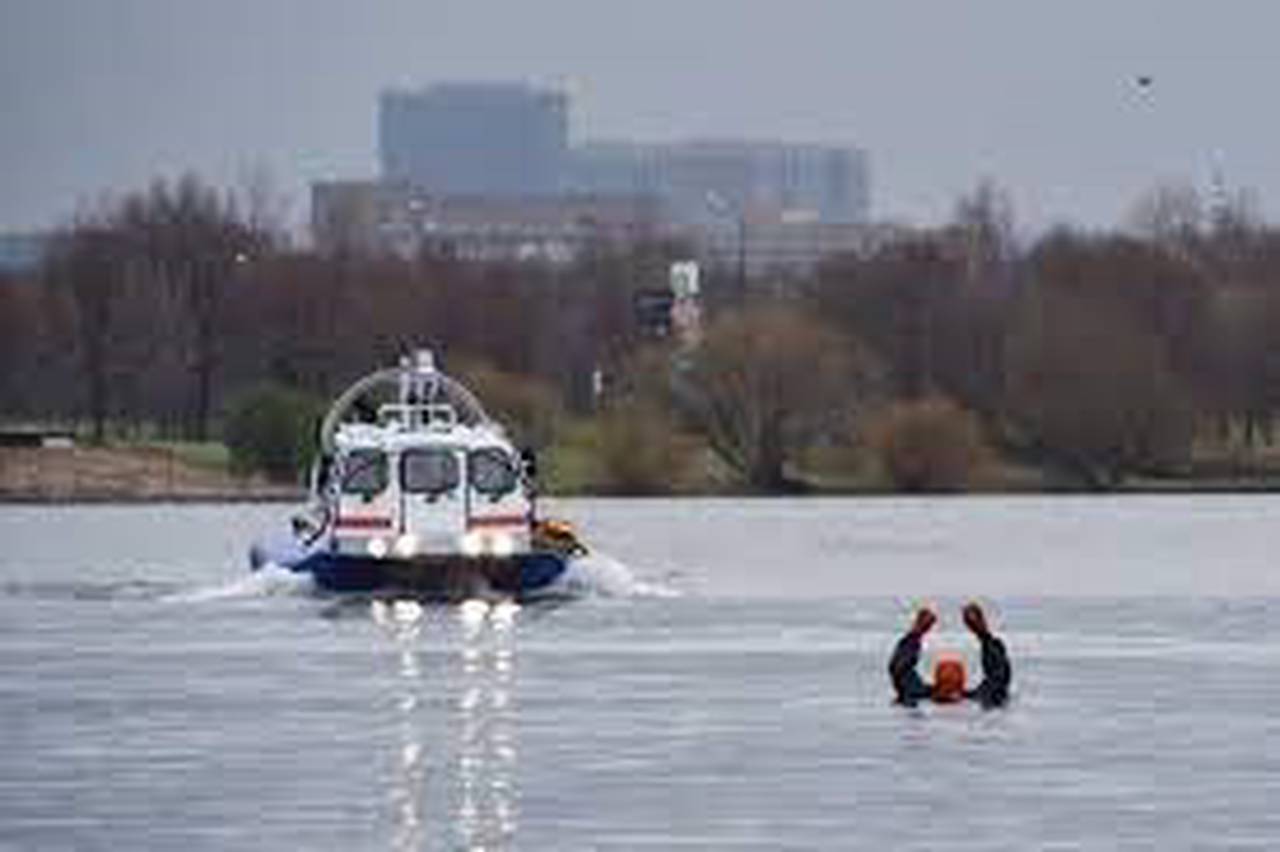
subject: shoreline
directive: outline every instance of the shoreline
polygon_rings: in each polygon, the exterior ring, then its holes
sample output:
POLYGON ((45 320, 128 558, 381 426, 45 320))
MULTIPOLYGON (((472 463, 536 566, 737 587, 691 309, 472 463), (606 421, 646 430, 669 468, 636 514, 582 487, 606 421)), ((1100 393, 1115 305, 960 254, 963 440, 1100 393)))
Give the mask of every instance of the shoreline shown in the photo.
MULTIPOLYGON (((588 491, 546 492, 539 495, 542 499, 600 499, 642 501, 810 499, 940 499, 945 500, 1058 497, 1067 498, 1093 497, 1098 498, 1257 495, 1280 494, 1280 482, 1221 482, 1209 483, 1184 481, 1175 483, 1141 484, 1104 491, 1084 489, 988 489, 961 491, 910 492, 873 489, 813 490, 801 493, 772 493, 721 491, 632 494, 588 491)), ((283 504, 301 504, 307 500, 305 489, 259 488, 244 489, 185 491, 94 492, 18 493, 0 491, 0 506, 101 506, 283 504)))
POLYGON ((137 506, 170 504, 191 505, 270 504, 303 503, 307 497, 303 491, 293 494, 228 492, 216 493, 169 493, 125 495, 120 494, 28 495, 0 494, 0 506, 137 506))
POLYGON ((301 485, 271 482, 261 477, 238 475, 226 465, 196 461, 169 448, 143 445, 126 447, 0 447, 0 504, 217 503, 302 501, 306 491, 301 485))
MULTIPOLYGON (((51 505, 262 504, 304 503, 308 490, 300 484, 272 482, 261 477, 236 474, 225 465, 197 464, 169 450, 146 447, 108 448, 0 448, 0 505, 51 505)), ((918 492, 901 491, 863 481, 828 481, 797 490, 766 493, 730 486, 673 488, 665 493, 629 493, 559 483, 561 488, 550 487, 539 496, 554 498, 607 498, 680 500, 684 499, 853 498, 874 499, 924 497, 963 498, 1053 496, 1086 496, 1105 497, 1280 493, 1280 474, 1259 471, 1256 476, 1212 476, 1169 478, 1136 478, 1105 491, 1058 482, 1046 483, 1040 478, 1004 476, 987 478, 966 489, 918 492)))

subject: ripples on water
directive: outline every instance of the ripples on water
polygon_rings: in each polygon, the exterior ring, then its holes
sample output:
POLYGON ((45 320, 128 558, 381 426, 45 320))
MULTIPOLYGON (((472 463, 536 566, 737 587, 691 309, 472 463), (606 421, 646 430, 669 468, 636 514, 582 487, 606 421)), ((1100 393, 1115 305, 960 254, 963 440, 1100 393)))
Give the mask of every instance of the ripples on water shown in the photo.
POLYGON ((284 513, 274 508, 0 510, 0 687, 0 848, 373 849, 781 849, 1273 848, 1280 835, 1276 705, 1280 692, 1274 575, 1264 559, 1280 501, 1232 504, 1141 502, 1092 510, 1078 503, 783 501, 685 503, 598 501, 563 504, 589 538, 611 553, 581 567, 550 600, 427 605, 411 600, 325 597, 286 571, 242 572, 244 543, 284 513), (930 646, 975 653, 956 618, 958 587, 986 593, 1015 658, 1015 702, 1003 712, 961 707, 892 708, 887 699, 884 659, 916 596, 933 595, 945 618, 930 646), (1062 593, 1073 568, 1080 595, 1062 593))

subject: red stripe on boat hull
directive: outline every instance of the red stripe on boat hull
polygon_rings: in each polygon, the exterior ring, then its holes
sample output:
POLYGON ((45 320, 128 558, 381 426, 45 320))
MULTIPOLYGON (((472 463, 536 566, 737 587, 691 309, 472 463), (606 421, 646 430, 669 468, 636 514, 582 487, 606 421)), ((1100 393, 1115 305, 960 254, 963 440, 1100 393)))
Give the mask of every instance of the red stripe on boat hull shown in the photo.
POLYGON ((372 516, 347 516, 338 518, 335 522, 335 529, 342 529, 369 530, 391 529, 392 525, 392 519, 388 517, 372 516))
POLYGON ((518 526, 525 526, 528 522, 524 515, 496 515, 490 516, 473 517, 468 520, 468 528, 472 529, 479 528, 484 528, 518 526))

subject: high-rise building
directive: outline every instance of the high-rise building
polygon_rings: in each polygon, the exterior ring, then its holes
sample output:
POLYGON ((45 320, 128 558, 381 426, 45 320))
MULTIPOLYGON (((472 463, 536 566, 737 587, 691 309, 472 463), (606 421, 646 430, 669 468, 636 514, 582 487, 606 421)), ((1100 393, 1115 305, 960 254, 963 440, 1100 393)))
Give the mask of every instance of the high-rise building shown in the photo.
POLYGON ((560 192, 568 144, 567 101, 565 94, 513 83, 444 83, 416 91, 387 91, 381 95, 379 107, 379 142, 382 179, 386 181, 407 184, 438 195, 503 196, 531 196, 560 192))
POLYGON ((662 237, 685 239, 699 246, 710 263, 736 267, 744 277, 775 269, 806 269, 830 254, 863 250, 872 237, 867 153, 853 146, 742 140, 698 140, 661 143, 591 142, 569 147, 567 95, 519 83, 442 83, 415 91, 384 91, 379 102, 380 175, 375 181, 329 181, 313 186, 313 231, 321 247, 411 255, 421 251, 446 251, 459 257, 570 260, 587 245, 662 237))

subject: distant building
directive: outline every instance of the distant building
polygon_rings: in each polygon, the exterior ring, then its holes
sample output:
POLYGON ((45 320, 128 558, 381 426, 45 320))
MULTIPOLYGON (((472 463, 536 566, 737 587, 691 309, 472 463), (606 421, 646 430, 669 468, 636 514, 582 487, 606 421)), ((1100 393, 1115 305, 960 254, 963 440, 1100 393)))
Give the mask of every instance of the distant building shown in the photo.
POLYGON ((697 229, 703 260, 723 270, 737 270, 740 264, 745 276, 753 278, 769 274, 807 274, 825 259, 840 255, 868 255, 895 233, 892 227, 853 222, 843 223, 804 219, 746 220, 739 227, 705 226, 697 229))
POLYGON ((51 239, 48 234, 36 233, 9 233, 0 235, 0 273, 13 274, 27 274, 37 271, 42 264, 51 239))
POLYGON ((561 190, 568 143, 567 97, 563 94, 519 84, 444 83, 416 91, 387 91, 381 95, 379 107, 379 147, 382 179, 389 182, 412 185, 436 195, 515 196, 554 194, 561 190))
POLYGON ((621 245, 672 235, 659 200, 649 196, 617 195, 489 196, 432 194, 411 185, 372 181, 317 183, 312 188, 313 235, 322 251, 349 250, 411 257, 424 252, 472 260, 496 260, 572 262, 587 246, 605 244, 621 245))
POLYGON ((865 153, 859 149, 807 144, 729 140, 647 144, 619 142, 590 142, 572 151, 565 187, 574 192, 653 194, 663 198, 672 214, 685 223, 696 224, 723 217, 783 218, 801 216, 822 222, 859 223, 868 221, 870 213, 868 165, 865 153))
POLYGON ((733 140, 659 143, 595 142, 569 147, 567 95, 522 84, 446 83, 415 91, 383 92, 379 106, 380 180, 320 182, 312 187, 313 231, 318 247, 411 255, 425 250, 478 259, 539 259, 567 263, 590 241, 615 243, 660 237, 682 237, 700 246, 700 258, 712 265, 738 267, 748 276, 777 270, 806 271, 828 254, 860 250, 867 244, 870 216, 870 180, 866 153, 856 147, 733 140))
POLYGON ((698 256, 709 266, 741 271, 752 278, 768 273, 806 273, 827 256, 867 252, 884 237, 883 229, 860 223, 835 223, 794 215, 778 219, 756 215, 741 221, 713 220, 692 225, 676 221, 662 200, 654 195, 603 194, 515 197, 435 196, 407 185, 367 181, 336 181, 312 185, 312 228, 317 248, 325 252, 346 251, 411 258, 424 252, 470 260, 572 262, 589 246, 622 246, 653 239, 680 239, 698 248, 698 256))

